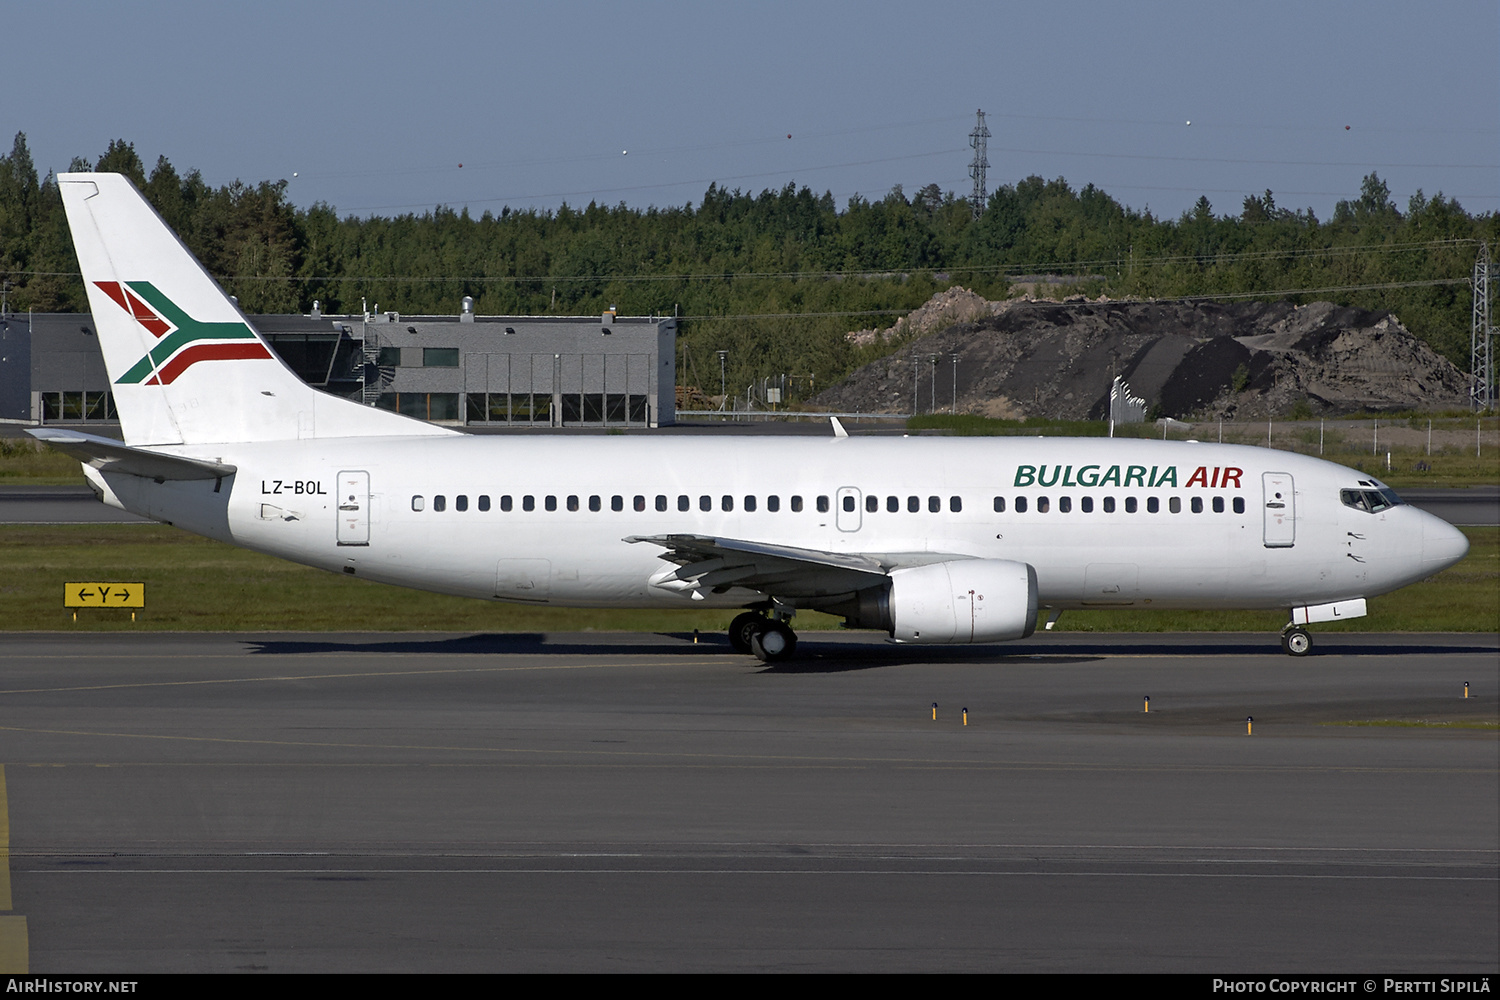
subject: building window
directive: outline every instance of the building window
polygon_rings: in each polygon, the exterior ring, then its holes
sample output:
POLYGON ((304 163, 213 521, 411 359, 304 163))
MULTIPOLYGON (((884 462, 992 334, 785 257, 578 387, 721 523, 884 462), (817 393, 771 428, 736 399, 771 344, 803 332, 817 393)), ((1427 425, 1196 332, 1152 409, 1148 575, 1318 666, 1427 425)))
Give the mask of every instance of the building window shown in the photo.
POLYGON ((401 365, 401 348, 390 346, 383 346, 378 349, 377 365, 383 367, 397 367, 401 365))
POLYGON ((459 348, 430 348, 422 347, 423 367, 447 367, 456 368, 460 366, 459 348))

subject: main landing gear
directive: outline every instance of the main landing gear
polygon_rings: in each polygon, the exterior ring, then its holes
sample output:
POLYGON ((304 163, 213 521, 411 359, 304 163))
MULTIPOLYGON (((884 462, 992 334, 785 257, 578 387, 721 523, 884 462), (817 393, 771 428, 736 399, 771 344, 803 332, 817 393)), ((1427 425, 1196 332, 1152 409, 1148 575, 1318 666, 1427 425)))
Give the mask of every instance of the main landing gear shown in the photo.
POLYGON ((1299 626, 1289 624, 1281 633, 1281 641, 1284 652, 1292 656, 1299 657, 1308 655, 1312 647, 1311 637, 1307 630, 1299 626))
POLYGON ((760 612, 747 612, 735 617, 728 630, 728 636, 732 647, 738 652, 753 654, 763 662, 772 663, 790 658, 795 652, 797 641, 796 635, 783 619, 768 616, 760 612))

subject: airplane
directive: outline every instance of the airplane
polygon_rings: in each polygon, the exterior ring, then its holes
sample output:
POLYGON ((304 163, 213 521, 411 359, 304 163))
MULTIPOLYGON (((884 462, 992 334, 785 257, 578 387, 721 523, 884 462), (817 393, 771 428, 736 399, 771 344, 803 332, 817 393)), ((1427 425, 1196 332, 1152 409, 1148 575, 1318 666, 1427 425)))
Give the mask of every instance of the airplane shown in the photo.
POLYGON ((90 487, 107 504, 219 540, 360 579, 488 600, 581 607, 740 609, 728 631, 732 647, 772 663, 795 654, 795 612, 814 608, 907 644, 988 643, 1032 636, 1041 610, 1105 607, 1289 610, 1281 645, 1294 657, 1311 651, 1310 624, 1363 616, 1367 599, 1427 578, 1463 558, 1469 543, 1454 526, 1411 506, 1371 474, 1285 451, 1201 442, 1081 438, 932 438, 849 436, 834 419, 831 437, 475 436, 336 397, 307 386, 269 349, 246 318, 124 176, 105 173, 66 173, 57 176, 120 420, 123 441, 47 426, 29 432, 81 461, 90 487))

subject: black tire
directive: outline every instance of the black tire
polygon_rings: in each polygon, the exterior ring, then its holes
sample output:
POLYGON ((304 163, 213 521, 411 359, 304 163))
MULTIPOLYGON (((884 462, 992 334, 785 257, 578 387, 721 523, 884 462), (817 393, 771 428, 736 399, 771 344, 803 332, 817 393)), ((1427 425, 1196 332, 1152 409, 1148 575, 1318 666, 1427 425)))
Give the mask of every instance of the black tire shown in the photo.
POLYGON ((764 615, 757 612, 747 612, 739 615, 732 621, 728 629, 728 637, 732 648, 741 653, 748 654, 752 653, 751 636, 763 629, 767 620, 764 615))
POLYGON ((795 653, 797 641, 795 633, 783 622, 772 620, 766 620, 763 628, 755 632, 750 639, 751 652, 763 662, 771 663, 783 661, 792 657, 795 653))
POLYGON ((1299 657, 1308 655, 1312 647, 1311 637, 1305 629, 1298 627, 1288 629, 1282 633, 1281 639, 1284 652, 1290 656, 1299 657))

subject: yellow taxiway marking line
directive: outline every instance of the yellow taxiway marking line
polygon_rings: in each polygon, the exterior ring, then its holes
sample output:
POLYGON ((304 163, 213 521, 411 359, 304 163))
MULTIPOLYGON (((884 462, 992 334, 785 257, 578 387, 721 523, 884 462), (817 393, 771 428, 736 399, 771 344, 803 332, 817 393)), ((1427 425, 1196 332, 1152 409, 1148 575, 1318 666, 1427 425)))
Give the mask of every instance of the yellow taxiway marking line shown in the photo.
MULTIPOLYGON (((0 914, 0 974, 26 974, 29 970, 29 950, 27 925, 25 916, 0 914)), ((12 907, 8 805, 4 768, 0 764, 0 910, 9 911, 12 907)))
POLYGON ((718 660, 698 661, 663 661, 611 663, 574 663, 427 669, 266 675, 255 677, 213 678, 171 681, 154 681, 0 690, 0 695, 129 689, 322 680, 354 679, 452 674, 473 674, 636 666, 703 666, 717 664, 718 660))
MULTIPOLYGON (((0 725, 0 732, 243 746, 303 747, 321 749, 469 753, 538 758, 584 757, 623 758, 664 762, 662 766, 741 767, 792 766, 852 769, 878 765, 917 770, 1096 771, 1133 773, 1182 772, 1348 773, 1493 774, 1496 768, 1433 767, 1429 768, 1375 767, 1359 765, 1202 765, 1186 764, 1135 766, 1057 762, 974 761, 933 758, 826 756, 613 750, 585 748, 547 749, 509 747, 282 740, 78 730, 62 730, 0 725)), ((25 766, 51 767, 68 766, 99 767, 125 766, 164 767, 209 766, 240 766, 240 762, 113 762, 32 763, 25 766)), ((489 766, 468 764, 334 762, 244 763, 257 768, 270 766, 371 767, 489 766)), ((531 766, 565 767, 602 765, 527 763, 531 766)))

